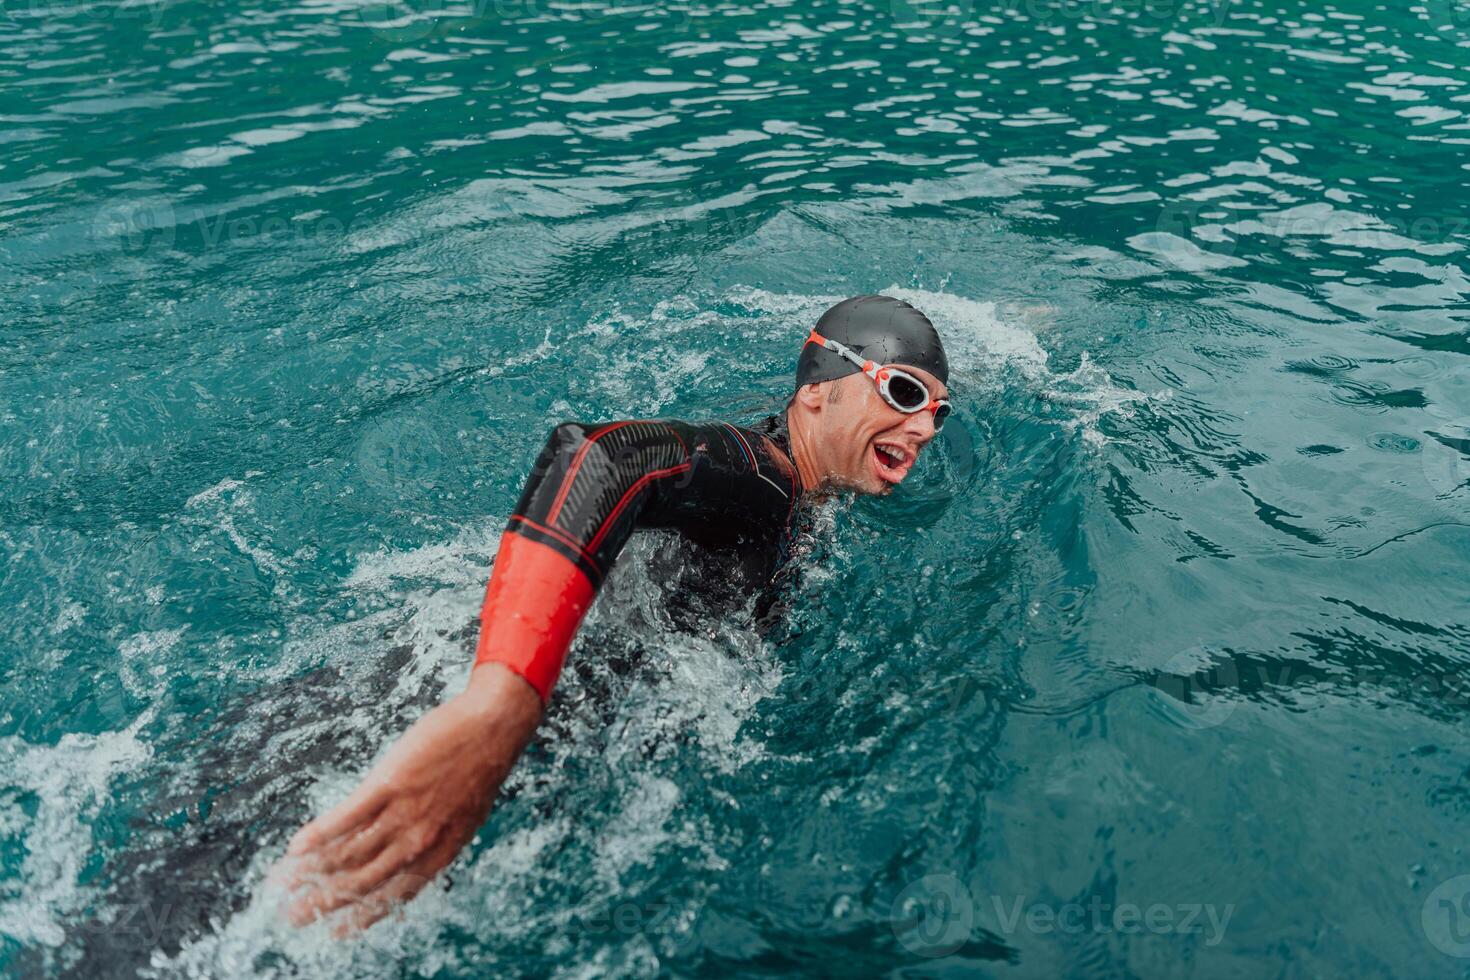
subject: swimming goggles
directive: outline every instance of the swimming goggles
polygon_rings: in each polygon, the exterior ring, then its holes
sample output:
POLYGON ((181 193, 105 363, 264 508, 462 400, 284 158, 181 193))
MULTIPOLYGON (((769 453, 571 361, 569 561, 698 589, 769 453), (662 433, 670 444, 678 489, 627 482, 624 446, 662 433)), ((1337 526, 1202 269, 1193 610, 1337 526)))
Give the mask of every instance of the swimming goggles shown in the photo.
POLYGON ((912 414, 928 409, 933 415, 933 423, 936 431, 942 428, 951 410, 949 399, 933 399, 926 385, 913 375, 897 367, 884 367, 863 358, 841 343, 824 337, 812 330, 806 343, 815 343, 843 357, 859 367, 863 373, 874 381, 879 394, 890 407, 903 414, 912 414))

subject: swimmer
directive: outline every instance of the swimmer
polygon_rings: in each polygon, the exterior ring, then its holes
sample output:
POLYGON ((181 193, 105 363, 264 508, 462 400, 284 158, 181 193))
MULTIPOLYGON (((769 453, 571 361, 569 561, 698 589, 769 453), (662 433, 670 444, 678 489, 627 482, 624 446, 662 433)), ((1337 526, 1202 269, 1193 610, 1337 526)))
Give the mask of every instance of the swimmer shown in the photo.
POLYGON ((452 861, 485 822, 501 785, 538 726, 579 625, 627 539, 638 528, 671 528, 755 580, 770 581, 786 557, 795 520, 804 505, 835 490, 882 495, 901 482, 949 414, 947 360, 937 332, 927 317, 906 302, 883 296, 859 296, 842 301, 823 313, 801 347, 794 394, 783 412, 748 428, 724 422, 624 421, 593 425, 565 423, 553 429, 502 536, 483 606, 475 663, 467 689, 417 720, 343 803, 299 829, 274 875, 291 892, 285 912, 299 926, 330 915, 338 936, 365 927, 409 899, 452 861))

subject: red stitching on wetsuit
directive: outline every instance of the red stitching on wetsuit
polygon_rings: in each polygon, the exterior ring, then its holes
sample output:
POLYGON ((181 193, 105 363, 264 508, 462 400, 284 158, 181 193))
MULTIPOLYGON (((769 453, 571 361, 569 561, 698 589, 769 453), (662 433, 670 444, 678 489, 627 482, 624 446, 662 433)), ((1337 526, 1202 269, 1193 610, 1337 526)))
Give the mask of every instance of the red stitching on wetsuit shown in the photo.
POLYGON ((612 424, 586 437, 584 443, 578 450, 568 468, 568 472, 547 516, 547 523, 552 525, 556 521, 577 471, 584 457, 596 440, 609 433, 624 426, 635 424, 637 420, 631 420, 612 424))
POLYGON ((686 472, 692 464, 686 463, 646 474, 634 483, 624 494, 615 507, 604 521, 588 545, 589 550, 595 552, 598 545, 628 502, 641 488, 654 479, 686 472))
POLYGON ((523 515, 511 514, 511 520, 523 522, 540 531, 547 534, 577 551, 585 559, 601 572, 601 567, 586 550, 567 534, 556 529, 542 525, 523 515))

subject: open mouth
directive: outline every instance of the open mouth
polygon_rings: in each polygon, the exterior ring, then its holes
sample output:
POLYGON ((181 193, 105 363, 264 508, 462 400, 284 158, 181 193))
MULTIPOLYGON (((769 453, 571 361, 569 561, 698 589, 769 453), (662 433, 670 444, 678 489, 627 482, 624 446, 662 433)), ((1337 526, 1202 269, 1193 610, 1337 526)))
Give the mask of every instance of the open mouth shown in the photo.
POLYGON ((890 443, 873 443, 872 457, 875 470, 880 479, 889 484, 898 484, 906 477, 914 462, 914 453, 898 445, 890 443))

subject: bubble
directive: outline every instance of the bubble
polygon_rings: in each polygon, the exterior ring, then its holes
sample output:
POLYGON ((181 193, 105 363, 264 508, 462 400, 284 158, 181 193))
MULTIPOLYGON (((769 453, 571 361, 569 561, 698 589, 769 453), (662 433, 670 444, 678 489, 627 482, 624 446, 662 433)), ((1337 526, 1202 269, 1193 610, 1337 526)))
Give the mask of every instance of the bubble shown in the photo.
POLYGON ((1394 360, 1394 366, 1402 373, 1415 380, 1431 380, 1438 377, 1444 373, 1444 366, 1439 359, 1423 355, 1417 355, 1394 360))
POLYGON ((1412 437, 1398 433, 1386 432, 1372 434, 1367 440, 1367 445, 1377 450, 1393 454, 1412 454, 1420 451, 1421 446, 1420 441, 1412 437))
POLYGON ((1309 360, 1291 362, 1286 366, 1293 372, 1319 377, 1332 377, 1348 373, 1357 369, 1359 365, 1353 359, 1334 354, 1325 354, 1309 360))

